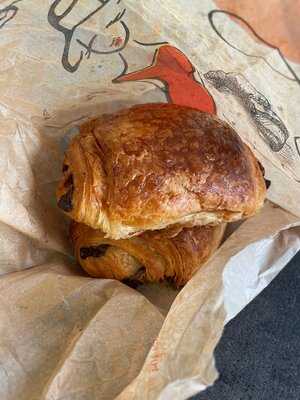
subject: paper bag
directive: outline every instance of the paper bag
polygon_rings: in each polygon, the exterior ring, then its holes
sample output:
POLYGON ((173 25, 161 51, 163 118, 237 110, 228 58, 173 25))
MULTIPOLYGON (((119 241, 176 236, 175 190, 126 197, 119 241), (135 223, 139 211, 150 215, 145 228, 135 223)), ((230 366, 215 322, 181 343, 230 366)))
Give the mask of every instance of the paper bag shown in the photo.
POLYGON ((268 284, 299 249, 300 144, 299 140, 300 66, 298 27, 299 9, 294 1, 287 7, 275 0, 249 8, 246 1, 199 1, 67 0, 6 0, 0 2, 0 149, 0 251, 1 297, 0 320, 0 398, 4 400, 71 399, 185 399, 212 384, 217 376, 213 359, 213 352, 226 322, 232 318, 268 284), (249 144, 266 169, 266 178, 271 182, 265 207, 257 216, 242 223, 227 239, 215 255, 180 292, 164 285, 144 285, 136 291, 118 282, 93 279, 86 276, 74 262, 67 235, 68 223, 56 207, 54 192, 60 175, 63 153, 81 123, 89 118, 135 104, 148 102, 167 102, 185 105, 216 114, 233 126, 245 142, 249 144))

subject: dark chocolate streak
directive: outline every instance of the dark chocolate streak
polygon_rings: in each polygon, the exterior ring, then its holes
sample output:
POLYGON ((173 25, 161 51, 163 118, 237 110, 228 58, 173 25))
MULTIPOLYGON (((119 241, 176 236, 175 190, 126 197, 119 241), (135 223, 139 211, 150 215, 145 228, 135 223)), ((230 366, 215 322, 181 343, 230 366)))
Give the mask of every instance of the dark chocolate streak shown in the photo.
POLYGON ((72 187, 59 199, 58 203, 58 207, 65 211, 66 212, 70 212, 73 208, 72 202, 73 192, 73 187, 72 187))
POLYGON ((64 184, 65 187, 72 187, 73 189, 74 184, 73 180, 73 176, 71 173, 67 179, 64 184))
POLYGON ((270 186, 271 184, 271 181, 265 178, 264 178, 267 190, 270 186))
POLYGON ((130 277, 127 278, 122 280, 123 283, 135 289, 136 288, 141 284, 141 282, 140 280, 143 276, 144 275, 146 270, 145 267, 141 267, 135 274, 130 277))
MULTIPOLYGON (((265 173, 265 169, 262 164, 258 161, 258 164, 261 171, 264 177, 265 173)), ((264 179, 266 187, 267 190, 270 187, 271 183, 271 181, 265 178, 264 179)))
POLYGON ((261 171, 264 177, 265 173, 265 170, 262 164, 258 161, 258 164, 261 171))
POLYGON ((102 244, 102 245, 86 247, 81 247, 80 250, 80 257, 83 259, 85 259, 89 257, 93 257, 97 258, 103 256, 106 252, 109 247, 110 246, 106 244, 102 244))
POLYGON ((69 187, 69 190, 59 199, 58 203, 58 207, 65 211, 65 212, 69 212, 73 209, 72 200, 74 189, 73 175, 71 174, 65 182, 64 185, 65 187, 69 187))

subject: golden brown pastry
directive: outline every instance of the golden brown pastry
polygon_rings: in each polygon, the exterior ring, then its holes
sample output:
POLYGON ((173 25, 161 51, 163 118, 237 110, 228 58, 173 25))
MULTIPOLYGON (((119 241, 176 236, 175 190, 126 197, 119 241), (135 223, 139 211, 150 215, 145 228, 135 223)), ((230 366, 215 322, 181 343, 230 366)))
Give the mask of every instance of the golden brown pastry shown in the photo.
POLYGON ((70 235, 74 248, 75 255, 79 263, 88 274, 94 277, 143 282, 156 282, 164 280, 170 280, 178 287, 184 285, 192 276, 208 259, 218 247, 223 236, 225 224, 221 224, 217 226, 201 226, 190 228, 173 228, 157 231, 150 231, 128 239, 117 240, 109 239, 99 230, 95 230, 83 224, 72 222, 70 230, 70 235))
POLYGON ((105 115, 81 125, 80 134, 74 138, 65 156, 62 178, 57 191, 58 204, 72 219, 103 231, 106 236, 114 239, 127 238, 147 230, 160 230, 172 225, 193 226, 233 221, 255 214, 262 206, 266 191, 264 179, 258 163, 248 146, 244 144, 233 129, 226 123, 214 116, 197 110, 172 104, 147 104, 133 107, 111 115, 105 115))

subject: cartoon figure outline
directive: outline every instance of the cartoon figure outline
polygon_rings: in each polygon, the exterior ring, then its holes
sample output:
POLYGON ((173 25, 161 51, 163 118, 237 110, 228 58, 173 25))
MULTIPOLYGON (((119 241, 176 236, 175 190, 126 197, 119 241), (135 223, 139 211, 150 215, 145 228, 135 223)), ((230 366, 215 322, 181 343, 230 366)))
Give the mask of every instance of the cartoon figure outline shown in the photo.
MULTIPOLYGON (((82 61, 84 54, 82 49, 80 53, 79 59, 72 65, 69 60, 69 53, 72 39, 77 28, 85 23, 89 19, 95 15, 111 2, 111 0, 98 0, 100 4, 97 8, 79 21, 72 28, 68 28, 61 23, 62 19, 68 15, 80 0, 72 0, 71 4, 67 8, 62 14, 57 14, 56 11, 57 8, 63 0, 54 0, 50 7, 48 14, 48 21, 51 26, 57 30, 63 33, 65 40, 65 44, 62 56, 62 63, 65 69, 70 72, 76 72, 82 61)), ((128 42, 130 34, 129 30, 126 24, 122 19, 126 11, 125 7, 117 16, 106 24, 106 29, 118 21, 123 26, 125 33, 125 38, 120 48, 113 48, 110 50, 104 51, 100 51, 93 48, 93 45, 97 36, 96 34, 89 40, 88 45, 79 39, 76 39, 79 44, 85 49, 87 58, 89 58, 92 53, 97 54, 113 54, 122 51, 126 46, 128 42)), ((121 2, 118 0, 118 4, 121 2)))
POLYGON ((214 31, 219 37, 223 41, 234 50, 239 52, 247 57, 254 58, 262 59, 272 70, 288 80, 296 82, 300 85, 300 77, 296 73, 286 58, 281 51, 279 47, 275 46, 261 37, 254 29, 245 19, 238 15, 232 12, 226 10, 218 9, 213 9, 208 14, 208 19, 211 26, 214 31), (247 28, 254 36, 260 42, 266 46, 271 48, 276 51, 279 56, 292 76, 288 76, 279 71, 267 60, 262 56, 248 53, 243 50, 236 45, 231 42, 230 39, 226 38, 218 28, 216 23, 215 18, 218 14, 222 14, 237 20, 247 28))
MULTIPOLYGON (((62 20, 77 4, 79 0, 73 0, 66 10, 60 15, 54 12, 62 0, 54 0, 49 10, 48 19, 50 24, 65 35, 65 44, 62 59, 63 67, 70 72, 75 72, 84 58, 84 51, 87 58, 94 54, 102 55, 109 54, 115 54, 119 56, 123 66, 122 72, 111 81, 116 84, 133 81, 146 82, 159 88, 164 94, 168 102, 189 106, 215 114, 216 110, 215 102, 199 73, 187 57, 180 50, 168 43, 163 41, 155 43, 144 43, 134 39, 131 41, 140 46, 156 46, 151 64, 143 68, 133 71, 129 71, 129 66, 126 58, 122 53, 131 37, 130 31, 123 18, 126 14, 126 8, 120 9, 116 14, 104 27, 108 28, 114 23, 120 23, 123 28, 123 38, 113 38, 110 47, 114 47, 104 51, 97 49, 95 44, 96 36, 94 35, 85 41, 77 38, 76 42, 82 47, 79 58, 72 66, 68 59, 72 39, 77 28, 108 5, 119 5, 122 0, 98 0, 101 4, 92 12, 83 18, 71 28, 67 28, 62 24, 62 20), (196 79, 195 74, 198 72, 200 80, 196 79), (161 82, 163 86, 158 85, 155 81, 161 82)), ((292 147, 286 143, 289 137, 289 133, 283 121, 274 110, 269 100, 248 81, 240 86, 233 83, 238 80, 234 74, 221 71, 226 76, 223 80, 216 76, 220 71, 209 71, 203 74, 203 78, 215 88, 221 92, 225 91, 239 98, 241 104, 251 118, 259 133, 272 152, 279 153, 281 157, 287 159, 294 156, 292 147), (227 82, 229 86, 225 88, 227 82)), ((208 13, 208 18, 213 30, 225 43, 246 56, 262 57, 245 53, 229 41, 222 34, 214 20, 214 16, 221 13, 230 17, 236 18, 243 22, 260 41, 278 51, 291 76, 283 74, 266 61, 270 68, 285 78, 300 84, 300 80, 278 48, 263 40, 245 20, 237 15, 223 10, 213 10, 208 13)))
POLYGON ((15 5, 18 3, 23 0, 14 0, 14 1, 5 7, 1 9, 0 10, 0 29, 2 28, 11 20, 16 16, 19 10, 19 8, 15 5))
MULTIPOLYGON (((62 65, 69 72, 73 73, 77 71, 85 54, 88 59, 93 54, 103 55, 114 54, 118 55, 123 65, 122 73, 111 81, 114 83, 119 83, 132 80, 139 81, 146 81, 162 90, 166 97, 167 101, 187 105, 198 108, 204 111, 215 113, 216 109, 214 100, 202 81, 198 82, 194 75, 196 71, 193 65, 183 53, 178 49, 163 41, 152 43, 144 43, 137 40, 133 39, 134 43, 140 46, 156 46, 156 50, 153 57, 152 64, 143 70, 127 73, 128 69, 128 63, 121 51, 125 49, 131 35, 128 26, 122 19, 126 12, 126 8, 122 8, 105 26, 106 29, 118 22, 123 26, 124 34, 121 42, 117 38, 113 38, 110 46, 114 47, 103 51, 98 50, 95 46, 96 35, 94 35, 85 42, 77 37, 75 40, 82 48, 76 62, 71 63, 69 59, 70 47, 77 28, 83 25, 87 20, 103 10, 105 6, 113 4, 113 0, 96 0, 102 3, 89 13, 70 28, 66 27, 62 22, 63 18, 67 16, 77 4, 79 0, 72 0, 68 7, 60 14, 57 13, 57 7, 61 4, 63 0, 54 0, 50 7, 48 14, 48 20, 50 25, 64 35, 65 43, 62 56, 62 65), (180 96, 180 92, 178 84, 176 90, 176 82, 183 79, 190 91, 189 96, 180 96), (151 79, 157 80, 163 83, 163 88, 153 82, 149 82, 150 77, 145 76, 151 71, 152 75, 151 79), (169 85, 170 79, 176 75, 176 79, 173 79, 173 85, 169 85), (158 65, 162 57, 166 59, 158 65)), ((113 5, 120 5, 122 0, 117 0, 113 5)))

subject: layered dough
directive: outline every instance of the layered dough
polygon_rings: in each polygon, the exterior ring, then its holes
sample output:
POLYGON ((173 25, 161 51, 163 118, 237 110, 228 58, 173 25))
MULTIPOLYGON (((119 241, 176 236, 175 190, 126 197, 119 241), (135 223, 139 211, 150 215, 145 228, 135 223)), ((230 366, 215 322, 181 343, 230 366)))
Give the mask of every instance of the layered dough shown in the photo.
POLYGON ((88 122, 81 126, 80 133, 72 142, 66 154, 63 167, 63 175, 57 191, 58 206, 73 219, 103 232, 103 237, 117 240, 139 235, 146 231, 159 230, 175 226, 190 227, 209 224, 218 224, 236 220, 254 215, 262 206, 266 192, 262 170, 248 146, 244 144, 234 130, 226 123, 214 116, 200 111, 172 104, 146 104, 101 117, 88 122))
POLYGON ((190 228, 175 227, 160 231, 150 231, 128 239, 116 240, 106 238, 102 231, 93 229, 83 224, 71 222, 70 235, 74 248, 75 255, 82 268, 90 275, 94 277, 140 282, 156 282, 167 280, 172 282, 178 287, 183 286, 192 276, 209 258, 215 251, 222 240, 225 224, 214 226, 201 226, 190 228))

